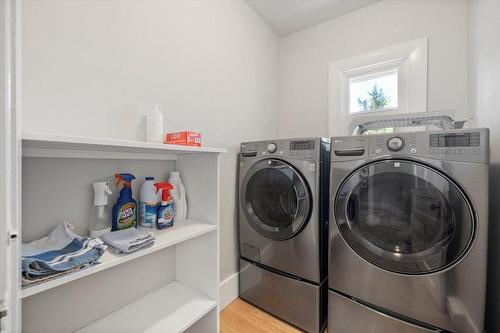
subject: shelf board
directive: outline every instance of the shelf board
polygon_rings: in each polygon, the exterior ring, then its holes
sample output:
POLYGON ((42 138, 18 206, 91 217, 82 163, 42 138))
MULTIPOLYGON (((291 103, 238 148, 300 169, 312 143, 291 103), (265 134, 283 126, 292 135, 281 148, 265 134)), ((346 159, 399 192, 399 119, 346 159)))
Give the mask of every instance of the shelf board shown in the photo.
POLYGON ((173 227, 165 230, 159 230, 148 228, 140 228, 138 229, 145 232, 152 231, 155 235, 155 242, 153 246, 130 254, 116 255, 107 250, 99 259, 98 263, 80 271, 67 274, 51 280, 23 288, 20 293, 20 298, 25 298, 76 280, 124 263, 129 261, 158 251, 182 242, 216 230, 217 226, 213 224, 202 223, 191 220, 175 223, 173 227))
POLYGON ((23 157, 43 157, 66 158, 89 158, 112 159, 145 159, 168 160, 174 160, 180 155, 198 153, 226 153, 227 149, 204 147, 195 147, 157 143, 111 139, 100 138, 71 136, 31 132, 25 132, 22 134, 23 150, 23 157))
POLYGON ((195 291, 176 281, 173 281, 155 291, 92 323, 77 331, 77 333, 97 333, 101 332, 114 333, 134 333, 138 332, 151 333, 174 333, 183 332, 217 306, 215 301, 195 291))

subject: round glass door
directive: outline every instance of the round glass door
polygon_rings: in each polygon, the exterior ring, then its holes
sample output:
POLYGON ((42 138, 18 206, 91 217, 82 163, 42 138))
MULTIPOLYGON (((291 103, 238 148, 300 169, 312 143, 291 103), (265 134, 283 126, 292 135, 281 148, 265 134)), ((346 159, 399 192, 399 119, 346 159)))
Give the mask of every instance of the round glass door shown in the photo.
POLYGON ((354 172, 344 181, 335 198, 334 212, 337 225, 343 238, 357 254, 378 267, 401 274, 427 274, 447 268, 459 261, 471 246, 475 232, 475 218, 469 201, 461 190, 453 181, 433 168, 420 163, 404 160, 386 160, 371 163, 362 167, 354 172))
POLYGON ((290 165, 283 161, 274 159, 265 159, 252 166, 243 180, 241 198, 241 203, 245 216, 252 227, 263 236, 273 239, 280 240, 291 238, 302 230, 309 218, 311 207, 309 189, 301 175, 290 165))

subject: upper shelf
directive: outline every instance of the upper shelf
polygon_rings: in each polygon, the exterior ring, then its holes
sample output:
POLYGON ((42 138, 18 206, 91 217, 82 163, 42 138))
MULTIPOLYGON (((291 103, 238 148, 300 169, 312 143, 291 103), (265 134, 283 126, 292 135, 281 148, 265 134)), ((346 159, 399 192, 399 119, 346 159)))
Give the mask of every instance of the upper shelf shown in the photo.
POLYGON ((124 140, 71 136, 31 132, 24 132, 22 136, 24 157, 45 157, 68 158, 92 158, 115 159, 136 159, 175 160, 177 155, 200 153, 226 153, 227 149, 203 147, 195 147, 124 140))

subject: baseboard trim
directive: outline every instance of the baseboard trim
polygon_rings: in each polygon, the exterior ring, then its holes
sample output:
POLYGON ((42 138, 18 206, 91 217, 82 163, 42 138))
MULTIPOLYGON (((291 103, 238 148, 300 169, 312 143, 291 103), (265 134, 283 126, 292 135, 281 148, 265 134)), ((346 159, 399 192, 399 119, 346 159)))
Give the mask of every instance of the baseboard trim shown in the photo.
POLYGON ((237 272, 230 276, 220 283, 219 287, 220 305, 220 311, 221 311, 236 299, 239 297, 239 273, 237 272))

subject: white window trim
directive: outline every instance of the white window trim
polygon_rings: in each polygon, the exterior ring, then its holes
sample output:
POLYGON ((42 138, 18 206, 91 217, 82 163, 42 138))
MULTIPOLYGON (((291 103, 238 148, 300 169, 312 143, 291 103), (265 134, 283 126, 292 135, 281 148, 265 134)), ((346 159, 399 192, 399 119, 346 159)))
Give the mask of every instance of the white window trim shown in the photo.
POLYGON ((427 111, 427 83, 428 61, 428 37, 415 40, 341 60, 335 61, 329 64, 329 130, 330 136, 350 135, 357 124, 368 121, 374 120, 380 117, 393 115, 395 116, 407 113, 419 113, 427 111), (398 69, 398 108, 350 113, 349 106, 349 78, 367 75, 393 69, 398 69))

